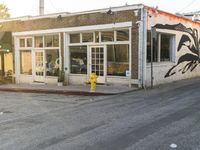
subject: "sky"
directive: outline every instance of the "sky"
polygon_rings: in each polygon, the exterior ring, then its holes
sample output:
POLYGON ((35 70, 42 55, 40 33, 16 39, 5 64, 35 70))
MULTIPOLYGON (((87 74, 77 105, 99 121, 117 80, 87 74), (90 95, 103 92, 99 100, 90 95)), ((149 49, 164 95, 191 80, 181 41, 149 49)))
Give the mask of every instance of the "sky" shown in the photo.
MULTIPOLYGON (((107 8, 117 6, 122 6, 126 4, 130 5, 135 4, 143 4, 154 7, 158 6, 159 9, 162 10, 173 13, 179 12, 180 13, 198 11, 200 11, 200 0, 45 0, 45 14, 63 12, 75 12, 89 10, 104 8, 107 8)), ((0 0, 0 4, 5 4, 9 9, 9 11, 11 15, 11 17, 17 17, 31 15, 31 16, 38 15, 38 6, 39 0, 0 0)))

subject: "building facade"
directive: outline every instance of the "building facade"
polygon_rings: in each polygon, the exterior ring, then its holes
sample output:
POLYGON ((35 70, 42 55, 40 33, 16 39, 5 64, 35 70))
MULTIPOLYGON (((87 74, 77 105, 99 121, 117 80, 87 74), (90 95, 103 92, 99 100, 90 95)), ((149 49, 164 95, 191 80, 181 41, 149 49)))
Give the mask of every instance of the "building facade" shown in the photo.
POLYGON ((68 84, 85 84, 89 82, 90 73, 96 73, 98 77, 97 82, 103 84, 121 84, 129 86, 134 85, 141 87, 150 85, 152 78, 154 85, 192 77, 199 76, 199 36, 198 38, 200 24, 196 22, 142 5, 132 5, 130 6, 119 7, 76 13, 63 13, 31 17, 19 18, 0 21, 0 32, 12 32, 14 59, 14 74, 16 83, 29 83, 38 82, 50 84, 56 84, 58 80, 58 75, 61 70, 65 72, 65 82, 68 84), (156 33, 155 42, 152 42, 152 26, 156 33), (152 54, 150 48, 155 47, 152 54))

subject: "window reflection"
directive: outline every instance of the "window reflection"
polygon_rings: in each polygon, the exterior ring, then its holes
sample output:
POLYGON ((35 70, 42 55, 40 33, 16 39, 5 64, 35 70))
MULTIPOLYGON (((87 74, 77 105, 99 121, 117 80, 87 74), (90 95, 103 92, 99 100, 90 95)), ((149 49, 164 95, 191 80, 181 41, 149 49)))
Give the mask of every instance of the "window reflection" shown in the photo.
POLYGON ((45 37, 45 47, 58 47, 59 45, 59 36, 57 35, 48 35, 46 36, 45 37))
POLYGON ((20 47, 25 47, 25 39, 20 39, 20 47))
POLYGON ((107 73, 108 75, 117 76, 126 76, 126 71, 130 70, 129 69, 129 46, 127 45, 108 45, 107 48, 107 73))
POLYGON ((79 33, 77 34, 70 34, 70 43, 80 43, 80 34, 79 33))
POLYGON ((95 32, 95 42, 98 43, 100 38, 99 33, 100 32, 95 32))
POLYGON ((101 32, 101 41, 103 42, 114 41, 114 31, 105 31, 101 32))
POLYGON ((39 37, 35 37, 35 47, 38 48, 43 47, 43 37, 41 36, 37 36, 39 37))
POLYGON ((59 35, 53 35, 53 47, 59 47, 59 35))
POLYGON ((27 42, 25 43, 27 43, 27 47, 32 47, 32 38, 27 38, 27 42))
POLYGON ((49 76, 58 76, 59 66, 59 50, 45 50, 46 54, 46 75, 49 76))
POLYGON ((28 75, 32 75, 32 57, 31 50, 21 50, 20 53, 20 73, 23 74, 28 75))
POLYGON ((93 33, 82 33, 82 42, 93 42, 93 33))
POLYGON ((160 48, 160 61, 170 61, 170 54, 172 46, 172 40, 173 36, 171 35, 165 34, 161 34, 160 45, 161 45, 160 48))
POLYGON ((128 41, 129 39, 129 30, 125 29, 127 30, 118 30, 117 33, 117 41, 128 41))
POLYGON ((45 36, 45 47, 52 47, 53 45, 53 40, 52 36, 45 36))
POLYGON ((71 73, 78 74, 87 74, 87 47, 85 46, 71 46, 70 49, 70 63, 71 73))

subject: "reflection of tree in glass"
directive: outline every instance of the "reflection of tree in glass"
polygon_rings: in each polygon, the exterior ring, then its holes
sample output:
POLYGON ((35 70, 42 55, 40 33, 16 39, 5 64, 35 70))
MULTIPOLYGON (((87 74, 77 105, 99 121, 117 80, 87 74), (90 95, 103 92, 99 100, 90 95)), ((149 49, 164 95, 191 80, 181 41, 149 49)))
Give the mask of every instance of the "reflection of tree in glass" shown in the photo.
POLYGON ((46 66, 47 70, 47 75, 52 75, 54 71, 54 67, 55 65, 53 61, 52 56, 51 54, 47 54, 47 62, 46 66))

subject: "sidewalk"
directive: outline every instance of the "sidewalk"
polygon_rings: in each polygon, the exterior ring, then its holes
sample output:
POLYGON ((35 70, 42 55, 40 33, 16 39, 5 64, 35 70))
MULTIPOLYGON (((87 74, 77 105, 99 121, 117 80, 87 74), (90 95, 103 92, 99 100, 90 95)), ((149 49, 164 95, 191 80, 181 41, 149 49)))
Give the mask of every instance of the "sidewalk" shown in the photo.
POLYGON ((137 88, 130 88, 126 86, 118 86, 114 85, 110 86, 104 85, 97 85, 97 89, 96 92, 90 92, 90 85, 70 85, 66 86, 48 85, 49 84, 45 85, 25 84, 3 84, 1 85, 0 86, 0 91, 13 92, 33 93, 37 93, 54 94, 73 95, 95 96, 108 95, 112 95, 124 93, 132 91, 137 90, 137 88))

